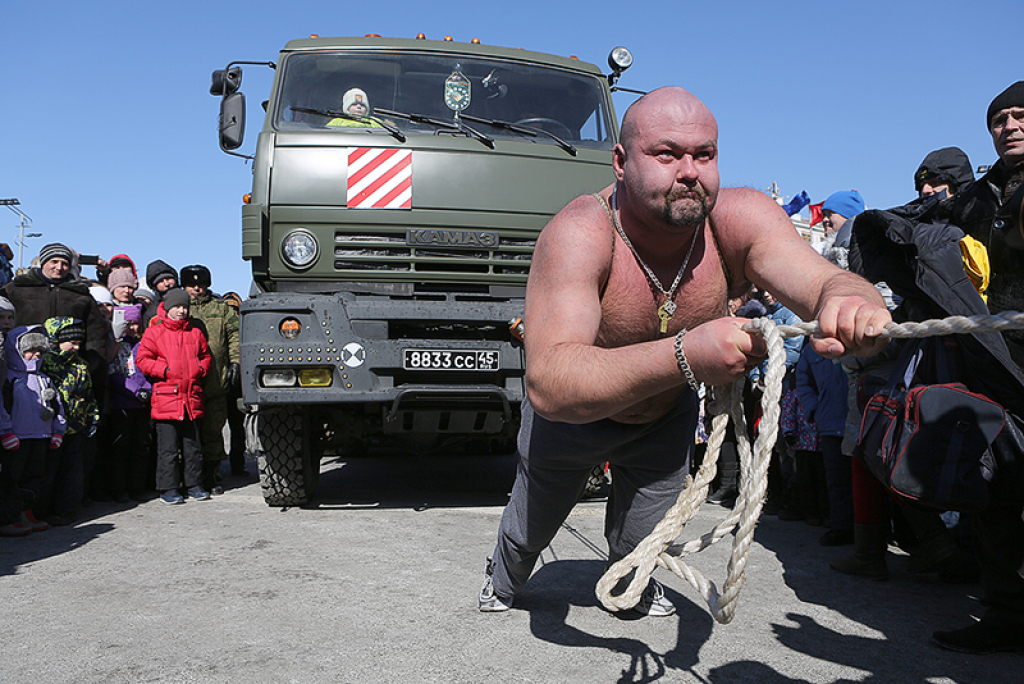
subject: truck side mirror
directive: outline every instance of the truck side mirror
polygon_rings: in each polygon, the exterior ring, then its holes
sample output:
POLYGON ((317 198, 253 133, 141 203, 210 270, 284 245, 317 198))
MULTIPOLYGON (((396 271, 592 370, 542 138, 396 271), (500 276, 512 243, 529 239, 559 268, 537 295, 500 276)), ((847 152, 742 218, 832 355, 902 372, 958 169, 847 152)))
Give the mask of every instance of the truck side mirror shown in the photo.
POLYGON ((245 122, 245 97, 243 93, 235 92, 224 97, 221 102, 220 113, 219 131, 221 148, 226 151, 236 149, 242 145, 244 136, 245 122))
POLYGON ((242 70, 239 66, 234 68, 217 70, 213 71, 211 81, 210 94, 218 96, 229 95, 237 92, 240 86, 242 75, 242 70))

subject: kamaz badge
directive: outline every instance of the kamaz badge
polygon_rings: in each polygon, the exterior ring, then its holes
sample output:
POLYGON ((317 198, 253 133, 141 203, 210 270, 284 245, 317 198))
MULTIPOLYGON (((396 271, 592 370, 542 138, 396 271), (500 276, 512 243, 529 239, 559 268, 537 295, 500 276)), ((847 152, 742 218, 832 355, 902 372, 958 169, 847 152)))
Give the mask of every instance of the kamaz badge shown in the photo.
POLYGON ((463 111, 469 106, 471 99, 471 84, 461 71, 461 65, 457 64, 454 70, 445 81, 445 105, 456 113, 463 111))

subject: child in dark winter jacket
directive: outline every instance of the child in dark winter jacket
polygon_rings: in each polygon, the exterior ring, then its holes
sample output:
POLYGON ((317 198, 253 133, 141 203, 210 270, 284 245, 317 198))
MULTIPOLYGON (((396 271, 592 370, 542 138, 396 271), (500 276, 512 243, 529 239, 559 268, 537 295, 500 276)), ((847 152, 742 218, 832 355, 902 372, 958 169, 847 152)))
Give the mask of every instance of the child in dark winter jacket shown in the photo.
POLYGON ((87 441, 95 438, 100 415, 88 366, 79 354, 84 344, 86 332, 83 321, 67 317, 54 317, 46 320, 44 326, 51 341, 52 351, 42 359, 41 371, 52 379, 64 409, 66 428, 63 443, 52 466, 53 494, 51 524, 71 524, 81 506, 84 494, 84 464, 87 441))
POLYGON ((189 295, 182 289, 172 289, 165 295, 156 315, 145 332, 138 348, 137 365, 152 381, 151 415, 156 423, 157 441, 157 488, 162 492, 161 499, 168 504, 181 504, 185 500, 177 490, 183 480, 189 496, 197 500, 208 500, 210 495, 201 485, 203 460, 198 422, 202 415, 202 378, 210 371, 211 357, 207 343, 201 331, 189 322, 189 295), (177 463, 179 444, 182 452, 182 464, 177 463))
POLYGON ((33 512, 48 518, 51 484, 47 479, 48 463, 55 460, 56 452, 61 446, 65 429, 64 414, 51 380, 40 369, 43 357, 48 351, 50 346, 48 338, 40 326, 21 326, 10 331, 5 346, 5 357, 7 361, 7 378, 3 391, 4 405, 10 421, 0 425, 0 439, 2 467, 17 485, 13 506, 22 512, 22 524, 28 524, 34 529, 46 529, 48 525, 36 519, 33 512))
POLYGON ((149 463, 151 451, 149 445, 151 384, 137 365, 137 353, 141 337, 142 304, 119 308, 123 312, 124 331, 118 343, 117 356, 109 366, 111 452, 109 481, 115 501, 129 496, 137 501, 145 500, 147 491, 152 489, 150 472, 155 470, 155 463, 149 463))

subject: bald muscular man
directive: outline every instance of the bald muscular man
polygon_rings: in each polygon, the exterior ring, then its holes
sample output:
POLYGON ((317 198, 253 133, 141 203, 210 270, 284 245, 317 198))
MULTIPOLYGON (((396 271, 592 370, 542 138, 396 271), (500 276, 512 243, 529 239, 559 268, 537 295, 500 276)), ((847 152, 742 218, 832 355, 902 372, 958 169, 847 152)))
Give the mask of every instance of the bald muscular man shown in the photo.
MULTIPOLYGON (((604 524, 611 564, 628 554, 658 523, 677 498, 689 470, 697 415, 697 384, 723 385, 735 381, 765 358, 765 341, 740 329, 747 320, 726 316, 726 300, 744 293, 752 282, 768 290, 804 320, 818 320, 823 334, 810 342, 824 356, 876 354, 886 343, 876 337, 890 319, 881 297, 870 283, 825 261, 798 235, 785 213, 768 196, 750 189, 719 189, 717 121, 697 98, 681 88, 661 88, 639 99, 627 111, 613 156, 615 183, 595 195, 578 197, 551 220, 538 239, 528 282, 525 313, 527 397, 523 404, 517 477, 478 601, 481 612, 504 612, 527 580, 537 560, 577 501, 594 464, 611 462, 612 483, 604 524)), ((665 617, 676 610, 653 578, 635 611, 665 617)))

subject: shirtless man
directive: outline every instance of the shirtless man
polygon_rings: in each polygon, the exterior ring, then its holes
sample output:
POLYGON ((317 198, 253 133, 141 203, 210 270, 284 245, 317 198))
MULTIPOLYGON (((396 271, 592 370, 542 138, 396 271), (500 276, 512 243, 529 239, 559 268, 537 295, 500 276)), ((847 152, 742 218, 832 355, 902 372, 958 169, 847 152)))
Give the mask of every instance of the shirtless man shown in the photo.
MULTIPOLYGON (((877 353, 886 343, 876 338, 890 318, 881 298, 871 284, 824 261, 799 237, 785 213, 766 195, 749 189, 719 189, 716 120, 699 100, 681 88, 661 88, 641 98, 628 109, 612 159, 616 182, 596 195, 577 198, 550 221, 537 242, 527 290, 525 318, 527 399, 523 404, 517 477, 479 598, 481 612, 504 612, 527 580, 536 561, 576 503, 594 464, 610 461, 613 478, 604 527, 609 546, 609 565, 628 554, 658 523, 677 498, 689 469, 697 417, 696 384, 723 385, 735 381, 765 358, 765 341, 740 329, 747 320, 726 316, 726 299, 740 295, 753 282, 768 290, 804 320, 818 320, 824 334, 810 342, 824 356, 877 353)), ((635 611, 654 616, 671 615, 676 610, 653 579, 635 611)))

